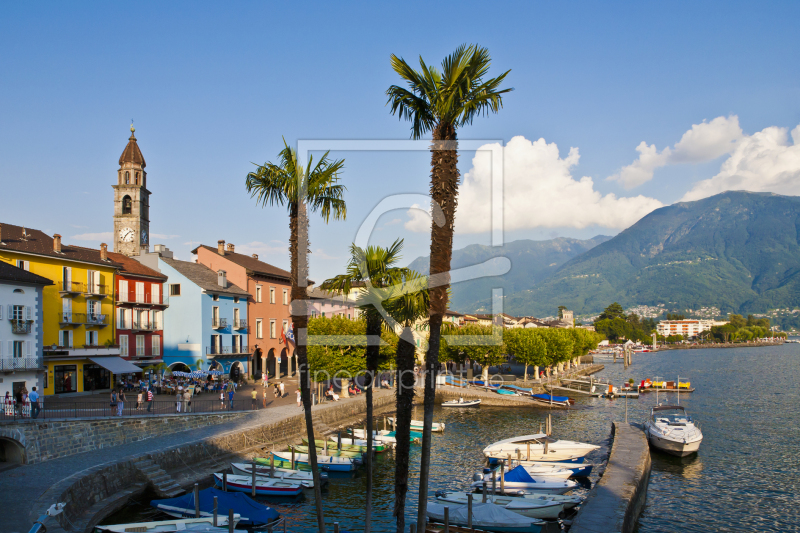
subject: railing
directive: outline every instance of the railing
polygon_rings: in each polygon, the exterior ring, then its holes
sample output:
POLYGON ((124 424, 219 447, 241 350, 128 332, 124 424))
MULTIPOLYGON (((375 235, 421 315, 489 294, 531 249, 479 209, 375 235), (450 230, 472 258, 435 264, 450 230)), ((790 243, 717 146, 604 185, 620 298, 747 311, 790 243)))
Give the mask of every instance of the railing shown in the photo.
POLYGON ((0 371, 32 370, 38 370, 43 369, 43 359, 40 357, 31 356, 33 357, 0 357, 0 371))
POLYGON ((116 292, 115 297, 115 301, 119 304, 127 304, 125 303, 133 304, 156 305, 168 305, 169 299, 168 295, 160 294, 154 299, 151 294, 143 294, 137 293, 132 296, 128 294, 116 292))
POLYGON ((72 293, 77 294, 86 292, 86 286, 84 283, 67 281, 63 281, 58 285, 60 293, 72 293))
POLYGON ((235 319, 234 322, 234 328, 237 329, 247 329, 247 320, 245 319, 235 319))
MULTIPOLYGON (((153 322, 139 321, 134 321, 130 329, 138 331, 153 331, 158 329, 157 324, 153 322)), ((128 329, 126 328, 119 328, 122 329, 128 329)))
POLYGON ((212 328, 215 329, 223 329, 227 328, 227 319, 225 318, 219 318, 213 319, 212 317, 212 328))
MULTIPOLYGON (((0 398, 0 422, 9 422, 35 418, 40 419, 95 418, 118 416, 118 408, 110 405, 110 393, 102 393, 100 397, 93 400, 79 401, 61 401, 61 399, 40 398, 37 413, 30 401, 18 406, 15 401, 6 403, 0 398)), ((128 392, 121 412, 121 416, 157 416, 240 411, 253 411, 251 399, 235 398, 231 405, 226 397, 224 403, 218 399, 218 394, 214 394, 214 399, 199 399, 194 395, 190 402, 181 401, 181 413, 177 412, 177 398, 168 400, 159 399, 152 402, 143 401, 137 410, 137 391, 128 392)))
POLYGON ((97 284, 93 283, 86 286, 85 295, 90 296, 106 296, 110 293, 108 291, 108 286, 103 284, 97 284))
POLYGON ((8 320, 10 320, 12 328, 12 333, 17 334, 27 334, 31 332, 32 328, 32 321, 13 318, 8 320))
POLYGON ((91 314, 86 316, 85 325, 108 326, 108 315, 104 314, 100 314, 92 315, 91 314))
POLYGON ((86 323, 86 315, 83 313, 75 313, 71 312, 69 313, 59 313, 59 323, 64 324, 74 324, 72 325, 82 324, 86 323))
POLYGON ((251 353, 247 345, 240 346, 206 346, 206 355, 216 355, 239 354, 247 354, 251 353))

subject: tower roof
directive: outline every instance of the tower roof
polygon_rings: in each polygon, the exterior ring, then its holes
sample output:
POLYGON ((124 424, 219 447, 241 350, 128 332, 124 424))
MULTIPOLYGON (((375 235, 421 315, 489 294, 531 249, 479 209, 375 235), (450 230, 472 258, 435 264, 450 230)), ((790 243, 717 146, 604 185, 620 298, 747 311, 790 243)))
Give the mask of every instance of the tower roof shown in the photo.
POLYGON ((119 160, 120 167, 125 163, 132 163, 141 166, 143 169, 146 165, 144 158, 138 146, 134 133, 135 129, 131 125, 131 134, 129 141, 122 154, 119 160))

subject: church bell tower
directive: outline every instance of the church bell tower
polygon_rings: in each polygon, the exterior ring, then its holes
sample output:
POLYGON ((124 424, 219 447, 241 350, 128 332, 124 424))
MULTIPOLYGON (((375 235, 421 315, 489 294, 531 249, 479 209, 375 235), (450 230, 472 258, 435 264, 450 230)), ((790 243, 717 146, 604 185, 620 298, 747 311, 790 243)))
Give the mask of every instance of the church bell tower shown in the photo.
POLYGON ((145 161, 134 136, 135 128, 131 125, 131 136, 119 160, 118 180, 116 185, 112 186, 114 190, 114 251, 129 256, 139 255, 141 250, 148 251, 149 237, 149 192, 146 187, 145 161))

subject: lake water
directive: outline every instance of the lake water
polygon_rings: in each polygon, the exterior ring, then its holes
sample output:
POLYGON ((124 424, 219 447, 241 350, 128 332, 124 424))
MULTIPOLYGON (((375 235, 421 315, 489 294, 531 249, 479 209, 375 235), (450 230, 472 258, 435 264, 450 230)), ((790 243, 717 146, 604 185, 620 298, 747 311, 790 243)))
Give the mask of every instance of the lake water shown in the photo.
MULTIPOLYGON (((797 379, 800 374, 800 345, 788 344, 781 347, 668 351, 635 355, 634 365, 625 370, 621 363, 609 364, 598 376, 610 378, 618 383, 632 376, 636 381, 657 376, 691 381, 697 392, 680 396, 680 401, 703 429, 704 441, 697 456, 682 459, 653 452, 652 471, 646 506, 638 524, 638 533, 733 531, 800 531, 799 430, 800 396, 797 379)), ((517 435, 537 432, 549 411, 538 409, 507 409, 482 407, 470 410, 437 410, 435 421, 447 423, 445 434, 434 434, 430 493, 439 489, 466 490, 474 473, 483 467, 482 448, 495 441, 517 435)), ((576 409, 566 411, 552 410, 554 437, 604 445, 608 441, 611 420, 624 421, 626 400, 589 399, 577 401, 576 409)), ((354 531, 363 530, 365 478, 359 475, 334 477, 323 492, 326 522, 354 531)), ((394 464, 391 453, 379 455, 376 462, 373 516, 373 531, 381 532, 395 531, 391 515, 394 499, 394 464)), ((316 532, 313 498, 268 502, 287 517, 287 530, 294 532, 316 532)), ((628 421, 644 421, 656 399, 652 393, 627 401, 628 421)), ((148 496, 105 522, 113 523, 158 516, 147 509, 148 496)), ((419 447, 412 447, 412 468, 406 523, 416 521, 417 475, 412 469, 419 464, 419 447)), ((589 457, 597 462, 601 457, 600 450, 589 457)))

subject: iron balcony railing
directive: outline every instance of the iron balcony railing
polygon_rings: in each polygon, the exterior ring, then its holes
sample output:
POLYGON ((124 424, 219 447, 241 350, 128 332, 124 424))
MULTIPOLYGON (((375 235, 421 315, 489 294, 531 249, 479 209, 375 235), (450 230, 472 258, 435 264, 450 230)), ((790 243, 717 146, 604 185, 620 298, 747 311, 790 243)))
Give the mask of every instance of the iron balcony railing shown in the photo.
POLYGON ((63 281, 58 285, 59 291, 62 295, 69 294, 80 294, 86 292, 86 284, 78 282, 67 281, 63 281))
POLYGON ((227 319, 225 318, 215 318, 217 319, 212 318, 212 328, 215 329, 223 329, 227 328, 227 319))
POLYGON ((44 368, 43 363, 43 358, 34 356, 24 357, 0 357, 0 371, 11 371, 34 370, 40 370, 44 368))
POLYGON ((234 322, 234 328, 238 330, 245 329, 247 329, 247 320, 245 319, 235 319, 234 322))
POLYGON ((86 318, 85 324, 95 326, 108 326, 108 315, 104 314, 88 314, 86 318))
POLYGON ((27 334, 31 333, 32 329, 32 320, 24 320, 16 318, 13 318, 8 320, 10 320, 12 328, 12 333, 17 334, 27 334))
POLYGON ((115 299, 116 303, 121 304, 157 305, 162 305, 166 306, 169 305, 169 299, 168 295, 162 294, 157 295, 154 299, 151 294, 146 294, 136 293, 132 295, 118 292, 115 295, 115 299))
POLYGON ((69 324, 73 325, 84 324, 86 323, 86 314, 84 313, 68 312, 70 313, 59 313, 59 324, 69 324))
MULTIPOLYGON (((157 324, 158 323, 153 322, 141 321, 134 321, 130 329, 138 331, 154 331, 160 329, 157 324)), ((119 328, 122 329, 127 329, 125 328, 119 328)))
POLYGON ((109 294, 108 290, 108 286, 104 284, 91 283, 91 284, 86 285, 86 289, 84 292, 85 296, 90 297, 105 297, 109 294))
POLYGON ((240 346, 206 346, 206 355, 218 355, 241 354, 247 354, 251 353, 247 345, 240 346))

